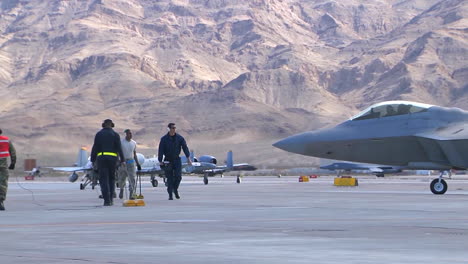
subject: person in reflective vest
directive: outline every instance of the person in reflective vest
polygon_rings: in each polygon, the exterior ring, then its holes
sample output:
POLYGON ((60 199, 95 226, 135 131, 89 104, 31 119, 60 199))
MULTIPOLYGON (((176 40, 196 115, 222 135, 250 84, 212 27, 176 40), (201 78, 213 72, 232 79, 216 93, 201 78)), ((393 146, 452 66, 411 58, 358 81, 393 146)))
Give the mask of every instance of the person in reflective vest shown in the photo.
POLYGON ((125 162, 121 146, 120 135, 113 130, 114 124, 111 119, 106 119, 102 124, 102 129, 96 133, 90 159, 93 165, 96 161, 99 175, 99 183, 101 188, 102 196, 104 200, 104 206, 109 206, 113 205, 113 199, 115 196, 115 173, 118 161, 120 157, 121 163, 125 164, 125 162))
POLYGON ((2 135, 2 131, 0 128, 0 210, 5 210, 4 203, 6 196, 8 187, 8 183, 9 173, 7 169, 14 170, 16 162, 16 151, 12 143, 8 137, 2 135), (9 156, 11 161, 9 167, 7 164, 7 160, 9 156))

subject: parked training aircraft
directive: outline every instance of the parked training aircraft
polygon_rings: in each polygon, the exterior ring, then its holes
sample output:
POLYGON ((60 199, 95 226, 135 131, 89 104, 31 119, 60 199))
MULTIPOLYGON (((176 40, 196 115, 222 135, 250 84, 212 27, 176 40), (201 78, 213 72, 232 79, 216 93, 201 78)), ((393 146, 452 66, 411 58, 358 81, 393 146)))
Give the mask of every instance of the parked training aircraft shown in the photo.
MULTIPOLYGON (((229 151, 227 155, 226 165, 218 166, 217 164, 217 160, 214 156, 208 155, 203 155, 198 158, 194 156, 193 151, 191 153, 192 166, 188 166, 188 164, 185 156, 181 156, 182 166, 182 173, 187 174, 196 174, 203 175, 203 180, 204 184, 208 184, 208 177, 212 177, 218 174, 222 175, 225 172, 233 170, 255 170, 255 167, 246 163, 236 164, 233 163, 233 156, 232 151, 229 151)), ((165 183, 165 178, 164 171, 160 168, 158 159, 156 157, 150 158, 144 159, 144 163, 139 163, 144 165, 142 165, 142 170, 138 173, 145 174, 151 174, 151 182, 154 187, 158 187, 158 183, 156 176, 162 177, 165 183)), ((240 183, 240 178, 238 177, 236 182, 240 183)))
MULTIPOLYGON (((252 171, 257 169, 256 167, 247 163, 239 163, 235 164, 233 160, 233 153, 230 149, 227 154, 226 163, 225 165, 217 165, 217 160, 214 156, 204 155, 194 159, 202 165, 199 168, 195 167, 193 168, 191 173, 196 174, 202 174, 204 178, 204 183, 208 185, 208 177, 212 177, 220 174, 222 178, 224 172, 233 171, 240 171, 247 170, 252 171)), ((238 174, 236 182, 239 183, 241 182, 240 176, 238 174)))
POLYGON ((27 173, 29 174, 26 176, 33 177, 41 177, 42 173, 41 175, 40 167, 36 167, 31 170, 29 171, 23 171, 27 173))
POLYGON ((274 146, 287 151, 299 154, 330 159, 379 164, 386 164, 394 166, 403 166, 409 170, 440 170, 439 179, 434 179, 429 186, 434 194, 444 194, 447 190, 447 182, 442 179, 444 172, 453 169, 465 171, 468 167, 468 112, 457 108, 450 108, 405 101, 389 101, 372 105, 357 115, 333 128, 325 129, 303 133, 286 138, 273 144, 274 146))

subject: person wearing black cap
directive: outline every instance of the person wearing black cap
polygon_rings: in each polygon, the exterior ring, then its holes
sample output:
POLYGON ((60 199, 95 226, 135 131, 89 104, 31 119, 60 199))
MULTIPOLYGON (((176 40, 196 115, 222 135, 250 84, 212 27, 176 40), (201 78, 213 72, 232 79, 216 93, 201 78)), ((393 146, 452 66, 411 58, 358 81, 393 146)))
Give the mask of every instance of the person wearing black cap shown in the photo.
POLYGON ((99 181, 104 202, 104 206, 109 206, 113 205, 113 198, 115 195, 115 172, 119 157, 122 164, 125 162, 121 146, 120 136, 113 130, 114 124, 111 119, 106 119, 102 124, 102 129, 96 133, 91 154, 91 162, 95 163, 97 160, 99 176, 99 181))
POLYGON ((8 183, 9 173, 7 169, 14 170, 16 161, 16 151, 10 139, 6 136, 2 136, 2 131, 0 128, 0 210, 3 211, 5 210, 4 203, 6 196, 8 187, 8 183), (9 167, 7 164, 7 159, 9 156, 11 161, 9 167))
POLYGON ((169 196, 169 200, 173 200, 173 194, 175 195, 176 199, 180 199, 180 196, 178 192, 178 188, 180 184, 182 177, 182 164, 181 160, 179 156, 182 148, 187 159, 189 167, 192 165, 190 158, 190 153, 185 140, 182 136, 176 133, 176 127, 174 123, 169 123, 168 128, 169 132, 161 138, 159 145, 158 154, 158 159, 160 166, 164 167, 163 158, 164 156, 164 161, 169 162, 169 165, 165 166, 165 174, 167 181, 167 189, 169 196))

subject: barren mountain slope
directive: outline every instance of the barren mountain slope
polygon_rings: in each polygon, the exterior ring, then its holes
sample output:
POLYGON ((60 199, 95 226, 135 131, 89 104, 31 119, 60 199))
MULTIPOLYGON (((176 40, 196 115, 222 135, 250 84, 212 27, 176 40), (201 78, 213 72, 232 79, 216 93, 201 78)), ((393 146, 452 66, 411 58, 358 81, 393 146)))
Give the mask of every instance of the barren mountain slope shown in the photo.
POLYGON ((443 105, 454 105, 467 108, 467 2, 460 0, 368 0, 364 1, 286 0, 168 0, 154 1, 132 0, 62 0, 40 1, 3 0, 0 4, 0 88, 5 99, 0 107, 1 128, 13 138, 23 158, 32 157, 59 164, 73 158, 79 145, 91 145, 93 137, 103 119, 113 118, 119 132, 128 127, 133 129, 141 150, 148 154, 155 152, 156 143, 169 121, 174 121, 199 155, 208 152, 223 157, 228 149, 235 149, 237 158, 266 165, 284 162, 288 165, 306 165, 314 160, 273 150, 270 144, 276 139, 306 130, 334 124, 349 117, 360 108, 381 100, 408 99, 443 105))

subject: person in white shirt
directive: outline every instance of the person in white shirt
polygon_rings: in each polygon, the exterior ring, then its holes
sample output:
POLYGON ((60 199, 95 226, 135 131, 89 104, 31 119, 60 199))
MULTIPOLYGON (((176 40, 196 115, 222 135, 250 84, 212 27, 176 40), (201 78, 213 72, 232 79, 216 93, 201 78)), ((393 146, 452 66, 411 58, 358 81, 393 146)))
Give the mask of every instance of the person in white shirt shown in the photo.
POLYGON ((141 166, 138 161, 136 153, 136 147, 137 143, 132 139, 132 133, 130 129, 127 129, 123 132, 127 135, 121 139, 121 143, 123 154, 125 161, 125 165, 119 168, 119 185, 120 189, 119 198, 122 199, 124 190, 126 183, 127 177, 128 175, 129 189, 130 199, 134 199, 134 196, 136 188, 136 169, 141 170, 141 166))

